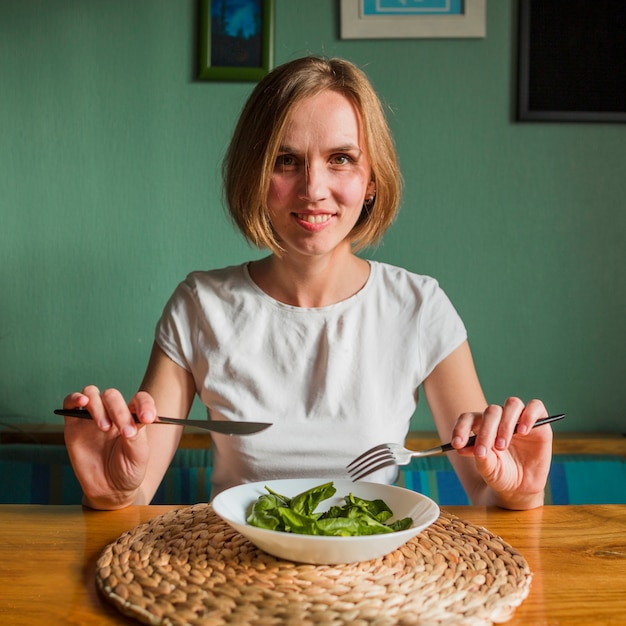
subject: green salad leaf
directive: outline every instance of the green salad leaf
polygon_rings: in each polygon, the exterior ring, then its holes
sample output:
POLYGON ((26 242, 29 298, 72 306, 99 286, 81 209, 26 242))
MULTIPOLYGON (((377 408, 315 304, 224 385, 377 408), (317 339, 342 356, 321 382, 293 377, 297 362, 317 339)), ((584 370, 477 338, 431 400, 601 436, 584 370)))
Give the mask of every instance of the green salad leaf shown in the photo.
POLYGON ((332 506, 325 512, 315 512, 319 504, 335 495, 336 489, 333 483, 329 482, 312 488, 291 498, 277 493, 266 486, 267 494, 261 495, 253 505, 246 521, 251 525, 261 528, 299 534, 335 536, 359 536, 394 532, 412 527, 412 519, 407 517, 388 524, 384 523, 393 516, 393 512, 383 500, 368 500, 357 497, 351 493, 344 497, 345 504, 341 506, 332 506))

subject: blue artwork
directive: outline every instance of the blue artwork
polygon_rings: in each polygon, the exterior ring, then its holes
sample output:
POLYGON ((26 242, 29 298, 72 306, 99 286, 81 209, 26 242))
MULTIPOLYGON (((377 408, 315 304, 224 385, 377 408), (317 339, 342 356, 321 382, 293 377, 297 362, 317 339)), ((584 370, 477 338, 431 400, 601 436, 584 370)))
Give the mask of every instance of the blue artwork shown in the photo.
POLYGON ((262 11, 261 0, 212 0, 211 5, 211 62, 212 66, 235 67, 257 67, 262 65, 262 11))
POLYGON ((372 16, 381 15, 464 15, 464 0, 362 0, 363 8, 363 14, 372 16))

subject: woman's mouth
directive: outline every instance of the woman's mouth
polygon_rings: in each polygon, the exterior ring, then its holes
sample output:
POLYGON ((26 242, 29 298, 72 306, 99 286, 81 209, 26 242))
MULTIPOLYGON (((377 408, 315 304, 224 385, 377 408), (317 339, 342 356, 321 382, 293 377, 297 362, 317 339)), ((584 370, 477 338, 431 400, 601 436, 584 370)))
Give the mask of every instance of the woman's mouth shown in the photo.
POLYGON ((300 220, 306 222, 310 224, 321 224, 326 222, 332 218, 332 214, 312 214, 308 213, 306 214, 296 214, 296 217, 300 220))

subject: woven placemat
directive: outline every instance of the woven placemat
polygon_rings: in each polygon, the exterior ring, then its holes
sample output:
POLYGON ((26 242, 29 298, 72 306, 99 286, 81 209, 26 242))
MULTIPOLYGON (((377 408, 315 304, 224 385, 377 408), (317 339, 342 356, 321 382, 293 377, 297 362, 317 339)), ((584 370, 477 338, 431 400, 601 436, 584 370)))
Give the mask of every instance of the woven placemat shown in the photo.
POLYGON ((488 625, 507 621, 529 592, 531 572, 523 556, 501 539, 488 531, 443 511, 438 521, 397 550, 379 559, 344 565, 307 565, 277 559, 261 551, 219 518, 207 503, 166 513, 125 533, 105 549, 97 562, 96 577, 98 588, 120 611, 146 624, 220 626, 230 624, 309 626, 326 625, 374 626, 447 624, 452 625, 488 625))

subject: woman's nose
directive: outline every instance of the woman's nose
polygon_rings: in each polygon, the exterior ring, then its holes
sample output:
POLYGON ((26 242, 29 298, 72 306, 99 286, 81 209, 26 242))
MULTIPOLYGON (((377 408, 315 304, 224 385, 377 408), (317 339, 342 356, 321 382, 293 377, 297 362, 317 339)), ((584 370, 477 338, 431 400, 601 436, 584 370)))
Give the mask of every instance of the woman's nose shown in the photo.
POLYGON ((309 162, 304 169, 302 185, 302 198, 312 202, 316 202, 325 198, 327 193, 327 181, 325 168, 318 164, 309 162))

